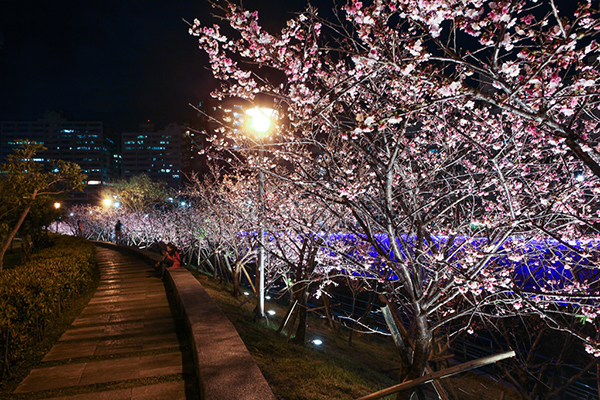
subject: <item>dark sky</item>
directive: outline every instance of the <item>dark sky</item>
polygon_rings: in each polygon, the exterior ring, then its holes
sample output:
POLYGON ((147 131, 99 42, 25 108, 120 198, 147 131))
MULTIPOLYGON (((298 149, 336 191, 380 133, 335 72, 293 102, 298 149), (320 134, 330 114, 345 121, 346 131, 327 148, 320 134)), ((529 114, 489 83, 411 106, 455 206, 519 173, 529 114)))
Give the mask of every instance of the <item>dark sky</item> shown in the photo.
MULTIPOLYGON (((70 120, 101 120, 118 130, 134 129, 140 122, 148 120, 156 123, 159 128, 170 122, 187 122, 194 114, 187 103, 198 103, 216 85, 209 72, 205 70, 206 56, 198 47, 197 39, 189 35, 187 26, 181 18, 191 21, 195 18, 208 22, 212 21, 209 15, 211 8, 206 0, 78 0, 2 0, 0 7, 0 121, 17 120, 38 120, 46 110, 62 110, 70 120)), ((291 16, 291 11, 303 10, 304 0, 255 0, 243 2, 248 9, 259 9, 261 20, 267 24, 280 23, 291 16)))

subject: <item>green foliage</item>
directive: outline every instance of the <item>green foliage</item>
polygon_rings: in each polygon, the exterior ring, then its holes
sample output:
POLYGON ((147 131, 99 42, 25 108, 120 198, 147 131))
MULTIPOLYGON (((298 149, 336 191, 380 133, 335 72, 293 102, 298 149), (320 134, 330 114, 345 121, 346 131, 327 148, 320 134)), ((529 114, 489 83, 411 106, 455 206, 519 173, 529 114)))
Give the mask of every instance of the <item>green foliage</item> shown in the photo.
POLYGON ((20 146, 14 153, 7 156, 6 161, 0 168, 7 191, 3 191, 2 196, 10 198, 13 203, 25 202, 32 197, 33 192, 37 195, 53 194, 71 190, 83 190, 86 178, 78 164, 61 160, 47 160, 47 164, 35 160, 39 158, 38 154, 47 149, 38 143, 30 141, 21 141, 20 146))
POLYGON ((92 244, 82 239, 67 237, 58 237, 54 246, 32 257, 31 261, 18 268, 0 273, 0 363, 1 379, 10 373, 11 367, 21 359, 25 350, 43 337, 46 324, 51 320, 57 318, 63 308, 71 303, 74 297, 85 290, 92 281, 95 264, 95 250, 92 244))
POLYGON ((120 202, 123 208, 136 212, 146 211, 156 204, 166 201, 169 196, 168 190, 165 187, 167 183, 161 182, 153 182, 147 175, 143 174, 142 175, 134 176, 130 178, 116 181, 103 190, 103 196, 113 198, 120 202))
POLYGON ((59 160, 47 160, 43 163, 39 161, 39 153, 46 150, 40 143, 25 140, 19 142, 19 146, 14 153, 7 156, 6 162, 0 166, 0 237, 2 241, 2 247, 0 251, 0 271, 2 270, 4 255, 11 241, 21 227, 25 218, 30 212, 34 211, 33 217, 29 221, 28 230, 38 230, 44 225, 35 225, 42 224, 50 218, 52 211, 47 205, 51 198, 66 191, 81 190, 85 187, 86 175, 82 173, 80 166, 70 162, 59 160))

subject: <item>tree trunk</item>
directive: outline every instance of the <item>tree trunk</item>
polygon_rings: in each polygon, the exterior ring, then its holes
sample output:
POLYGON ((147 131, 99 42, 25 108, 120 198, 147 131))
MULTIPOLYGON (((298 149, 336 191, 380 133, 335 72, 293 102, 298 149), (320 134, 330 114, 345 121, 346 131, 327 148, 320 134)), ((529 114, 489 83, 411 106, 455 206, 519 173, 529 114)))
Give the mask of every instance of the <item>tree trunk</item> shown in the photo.
POLYGON ((325 313, 331 328, 334 332, 337 332, 338 330, 334 324, 333 321, 333 314, 327 294, 324 294, 321 296, 323 301, 325 313))
POLYGON ((420 315, 415 318, 414 327, 413 360, 412 358, 411 368, 408 375, 409 379, 414 379, 419 377, 422 375, 431 351, 432 334, 429 328, 426 315, 420 315))
POLYGON ((241 294, 240 286, 239 284, 241 276, 241 269, 243 266, 240 262, 236 262, 235 268, 233 272, 233 285, 232 294, 234 298, 238 298, 241 294))
POLYGON ((32 246, 31 239, 29 234, 26 235, 22 237, 21 250, 21 264, 23 264, 29 261, 30 259, 31 254, 32 250, 32 246))
POLYGON ((290 317, 294 311, 297 304, 297 301, 293 301, 293 299, 291 300, 294 302, 290 302, 290 304, 285 316, 282 322, 277 331, 278 334, 282 332, 285 327, 288 323, 290 317))
POLYGON ((295 308, 292 313, 291 318, 291 319, 288 325, 288 329, 286 341, 289 341, 295 325, 296 320, 298 316, 298 308, 295 308))
POLYGON ((213 279, 216 280, 218 276, 219 272, 218 270, 219 266, 218 254, 215 251, 214 256, 214 260, 215 260, 213 272, 213 279))
POLYGON ((357 294, 353 290, 352 295, 352 310, 351 315, 352 321, 350 327, 350 331, 348 339, 348 346, 352 348, 352 338, 354 329, 356 324, 356 320, 354 318, 356 299, 357 294))
POLYGON ((3 264, 4 256, 9 247, 11 242, 16 235, 24 220, 31 208, 35 199, 37 194, 37 190, 34 190, 31 199, 12 229, 9 233, 0 251, 0 271, 4 270, 3 269, 3 264))
POLYGON ((301 346, 305 344, 306 338, 307 312, 307 291, 305 287, 301 292, 301 298, 299 299, 298 320, 298 326, 296 330, 295 336, 292 342, 301 345, 301 346))
MULTIPOLYGON (((400 312, 394 303, 387 300, 386 296, 380 295, 381 301, 388 305, 394 320, 405 344, 412 348, 412 359, 409 354, 401 355, 400 359, 409 364, 400 370, 399 381, 410 380, 421 377, 427 364, 431 350, 433 336, 428 324, 426 315, 415 315, 411 323, 410 336, 402 324, 400 312)), ((423 395, 422 390, 418 389, 397 394, 396 399, 407 400, 416 392, 420 399, 423 395)), ((414 304, 413 309, 420 309, 418 304, 414 304)))
MULTIPOLYGON (((412 344, 413 350, 413 354, 412 361, 409 368, 407 378, 411 380, 419 378, 422 376, 427 364, 431 350, 432 334, 429 328, 426 315, 416 316, 412 324, 412 329, 414 333, 412 344)), ((397 398, 400 399, 410 399, 413 393, 416 393, 419 399, 425 399, 424 394, 421 387, 417 387, 414 391, 408 391, 405 395, 399 394, 397 398)))

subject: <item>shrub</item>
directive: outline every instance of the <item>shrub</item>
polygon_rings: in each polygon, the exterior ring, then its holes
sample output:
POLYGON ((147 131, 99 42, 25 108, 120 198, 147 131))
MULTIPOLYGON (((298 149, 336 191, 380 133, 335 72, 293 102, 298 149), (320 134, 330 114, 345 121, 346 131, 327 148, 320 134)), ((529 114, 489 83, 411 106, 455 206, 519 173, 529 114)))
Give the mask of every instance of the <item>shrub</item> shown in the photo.
POLYGON ((36 255, 27 263, 14 269, 5 271, 0 274, 0 380, 9 374, 13 365, 22 360, 25 350, 43 338, 46 324, 59 316, 62 310, 69 306, 78 294, 82 293, 92 282, 95 266, 95 249, 92 244, 82 239, 63 236, 56 238, 54 247, 47 249, 36 255))

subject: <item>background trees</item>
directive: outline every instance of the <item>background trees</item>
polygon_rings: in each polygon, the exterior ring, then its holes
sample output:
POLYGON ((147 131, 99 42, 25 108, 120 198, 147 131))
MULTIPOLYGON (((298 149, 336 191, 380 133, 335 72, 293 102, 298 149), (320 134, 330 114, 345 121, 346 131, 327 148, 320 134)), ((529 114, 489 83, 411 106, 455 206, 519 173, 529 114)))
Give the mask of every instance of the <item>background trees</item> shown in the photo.
POLYGON ((216 262, 212 265, 213 271, 213 276, 222 279, 230 275, 233 282, 233 296, 237 297, 241 295, 239 283, 244 275, 249 276, 245 266, 250 262, 256 259, 258 238, 256 232, 260 219, 258 205, 260 201, 256 192, 256 176, 241 173, 222 176, 219 171, 215 169, 212 174, 203 178, 194 177, 187 193, 190 197, 192 206, 197 210, 201 210, 202 217, 200 223, 205 234, 202 239, 208 245, 216 262))
POLYGON ((166 201, 169 196, 169 193, 164 182, 154 182, 145 174, 133 176, 128 179, 117 180, 117 181, 104 188, 102 193, 105 198, 112 198, 120 202, 123 207, 131 211, 138 212, 148 211, 155 205, 166 201))
POLYGON ((8 156, 6 161, 0 168, 1 206, 0 211, 2 231, 2 248, 0 252, 0 271, 2 270, 4 255, 8 249, 11 242, 21 227, 29 212, 37 205, 42 207, 47 204, 47 198, 67 191, 83 189, 86 177, 81 171, 79 166, 71 162, 50 160, 45 164, 35 160, 37 154, 45 149, 40 143, 24 141, 14 153, 8 156))

